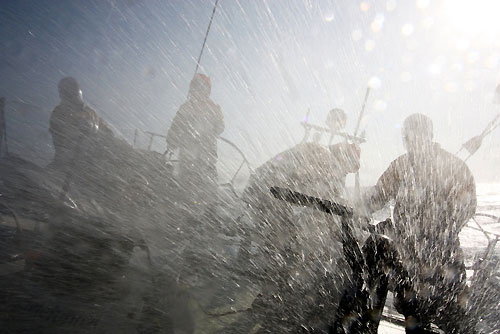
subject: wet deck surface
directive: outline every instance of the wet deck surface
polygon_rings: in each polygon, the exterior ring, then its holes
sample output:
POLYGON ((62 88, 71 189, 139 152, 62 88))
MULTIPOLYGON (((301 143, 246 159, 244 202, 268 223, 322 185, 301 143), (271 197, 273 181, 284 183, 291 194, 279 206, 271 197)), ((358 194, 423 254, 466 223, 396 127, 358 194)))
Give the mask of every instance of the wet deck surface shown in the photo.
POLYGON ((390 334, 405 333, 405 329, 396 325, 382 320, 379 326, 378 333, 383 334, 390 334))

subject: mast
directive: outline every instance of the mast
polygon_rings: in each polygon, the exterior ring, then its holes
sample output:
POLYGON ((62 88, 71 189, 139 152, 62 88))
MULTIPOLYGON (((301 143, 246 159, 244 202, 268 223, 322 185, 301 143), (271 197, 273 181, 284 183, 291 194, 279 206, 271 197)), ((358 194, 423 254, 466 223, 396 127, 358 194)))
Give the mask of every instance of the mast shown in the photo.
POLYGON ((199 72, 198 71, 203 53, 206 43, 211 27, 213 21, 214 15, 216 11, 218 4, 219 0, 216 0, 214 6, 210 19, 209 23, 203 42, 197 61, 195 70, 195 74, 199 72))
MULTIPOLYGON (((363 103, 357 122, 354 133, 354 137, 356 137, 358 133, 361 121, 364 115, 364 113, 366 105, 370 91, 370 86, 368 86, 366 92, 363 103)), ((361 194, 360 185, 359 170, 358 170, 355 175, 355 192, 354 196, 356 201, 359 202, 361 201, 361 194)))

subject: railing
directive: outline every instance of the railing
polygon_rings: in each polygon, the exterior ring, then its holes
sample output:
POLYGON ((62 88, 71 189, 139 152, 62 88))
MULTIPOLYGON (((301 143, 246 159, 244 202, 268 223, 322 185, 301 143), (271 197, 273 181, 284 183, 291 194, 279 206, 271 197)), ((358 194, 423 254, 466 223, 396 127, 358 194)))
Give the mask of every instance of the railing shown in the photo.
POLYGON ((148 131, 144 131, 137 129, 135 129, 134 133, 133 146, 136 147, 137 143, 137 139, 139 135, 139 131, 140 131, 148 135, 149 139, 148 138, 147 150, 151 151, 154 138, 157 137, 158 137, 162 138, 166 140, 167 136, 161 134, 148 131))
POLYGON ((353 136, 348 134, 344 132, 336 132, 331 130, 331 129, 316 125, 305 122, 301 122, 301 124, 305 130, 304 136, 302 139, 301 143, 306 142, 309 138, 311 131, 314 131, 320 135, 317 141, 321 140, 321 137, 323 134, 330 135, 329 144, 330 144, 335 136, 339 136, 345 139, 353 142, 359 144, 363 143, 367 140, 363 137, 353 136))
MULTIPOLYGON (((252 167, 245 155, 238 146, 228 139, 220 136, 217 139, 233 148, 240 156, 242 160, 238 167, 236 171, 231 178, 229 182, 221 184, 219 185, 221 186, 230 188, 232 192, 236 194, 234 187, 234 182, 236 178, 244 166, 246 165, 251 174, 254 172, 252 167)), ((134 148, 137 144, 137 139, 139 135, 139 131, 143 132, 148 136, 147 143, 147 150, 151 151, 153 146, 154 140, 157 137, 165 140, 165 146, 167 136, 162 134, 157 133, 148 131, 143 131, 135 128, 134 135, 134 141, 133 139, 134 148)), ((177 160, 171 159, 171 154, 174 153, 167 148, 162 155, 166 157, 167 162, 177 162, 177 160)))

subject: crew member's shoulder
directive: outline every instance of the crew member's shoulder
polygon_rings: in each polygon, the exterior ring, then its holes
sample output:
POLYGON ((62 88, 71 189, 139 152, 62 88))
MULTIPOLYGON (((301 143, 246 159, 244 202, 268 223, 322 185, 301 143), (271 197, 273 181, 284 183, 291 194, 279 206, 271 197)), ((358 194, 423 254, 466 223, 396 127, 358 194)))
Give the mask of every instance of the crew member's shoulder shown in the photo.
POLYGON ((330 150, 320 144, 307 142, 298 144, 286 152, 290 155, 290 158, 294 159, 297 164, 301 164, 312 163, 318 160, 322 160, 326 163, 331 155, 330 150))
POLYGON ((439 153, 438 156, 443 168, 447 169, 452 173, 459 176, 466 178, 472 177, 472 174, 466 163, 462 159, 440 147, 437 148, 439 153))
POLYGON ((466 167, 466 165, 464 161, 455 155, 448 151, 442 148, 442 147, 436 143, 435 148, 438 154, 438 156, 442 161, 451 164, 449 165, 462 166, 466 167))
POLYGON ((393 168, 399 169, 406 168, 408 165, 410 160, 409 159, 409 154, 407 153, 405 153, 399 156, 390 163, 389 168, 390 169, 395 169, 393 168))
POLYGON ((208 99, 206 102, 208 106, 208 110, 209 109, 216 112, 219 111, 221 111, 221 106, 213 101, 214 100, 208 99))
POLYGON ((55 126, 56 123, 64 123, 68 122, 71 118, 72 111, 66 106, 61 104, 58 104, 54 109, 51 114, 50 118, 50 122, 51 126, 55 126))
POLYGON ((192 100, 188 99, 182 104, 180 106, 178 110, 176 115, 180 117, 193 117, 193 116, 198 114, 197 109, 198 109, 196 105, 192 100))
POLYGON ((319 144, 310 142, 306 142, 304 143, 300 143, 296 145, 292 148, 293 151, 310 152, 328 152, 328 149, 319 144))
POLYGON ((83 107, 83 111, 92 115, 93 116, 97 116, 97 112, 91 107, 87 105, 84 105, 83 107))
POLYGON ((64 105, 60 104, 53 109, 52 114, 53 116, 57 116, 62 114, 65 113, 69 112, 68 108, 64 105))

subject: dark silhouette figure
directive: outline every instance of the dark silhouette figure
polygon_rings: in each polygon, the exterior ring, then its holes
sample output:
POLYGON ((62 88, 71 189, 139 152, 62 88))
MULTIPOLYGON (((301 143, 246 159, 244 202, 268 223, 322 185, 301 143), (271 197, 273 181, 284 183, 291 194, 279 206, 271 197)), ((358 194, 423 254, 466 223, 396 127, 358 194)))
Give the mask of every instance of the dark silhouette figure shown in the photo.
POLYGON ((224 131, 224 119, 220 107, 210 99, 211 87, 210 77, 202 74, 196 74, 190 83, 188 99, 180 108, 173 120, 167 136, 167 143, 170 150, 179 149, 179 181, 184 188, 188 189, 191 194, 198 194, 198 200, 207 201, 207 196, 217 185, 217 172, 216 168, 217 158, 217 137, 224 131))
MULTIPOLYGON (((475 333, 475 322, 467 316, 466 310, 467 294, 465 269, 458 233, 476 211, 476 195, 474 178, 464 162, 441 148, 433 140, 433 125, 429 118, 421 114, 413 114, 405 120, 403 128, 403 140, 407 153, 394 160, 380 178, 374 188, 364 196, 369 212, 377 211, 392 199, 395 203, 393 214, 394 224, 389 224, 385 232, 391 238, 370 237, 363 250, 369 273, 368 286, 379 280, 387 291, 387 286, 391 286, 395 294, 395 308, 406 317, 406 333, 426 333, 431 323, 448 333, 475 333)), ((378 296, 385 295, 379 291, 378 296)))
POLYGON ((345 196, 345 179, 347 174, 355 172, 359 167, 359 147, 355 144, 340 143, 327 148, 315 143, 302 143, 277 155, 258 168, 250 179, 241 199, 249 205, 248 213, 251 221, 256 227, 248 232, 249 239, 258 244, 259 254, 246 264, 253 275, 260 279, 261 291, 252 304, 252 314, 261 325, 260 333, 294 332, 323 325, 323 320, 332 316, 333 301, 336 293, 332 283, 338 281, 331 268, 327 270, 329 259, 339 258, 333 244, 339 242, 337 235, 334 231, 337 224, 330 221, 324 224, 324 216, 315 212, 303 212, 299 215, 290 203, 276 198, 270 189, 276 186, 286 188, 309 195, 327 198, 341 198, 345 196), (300 270, 300 278, 296 276, 300 270))
POLYGON ((113 134, 104 120, 100 118, 94 110, 84 104, 80 87, 76 79, 72 77, 66 77, 61 79, 58 85, 59 95, 61 100, 59 104, 52 113, 50 120, 50 126, 49 130, 52 136, 55 153, 53 164, 56 167, 62 169, 69 167, 77 158, 84 146, 88 146, 88 139, 94 137, 98 134, 113 134))

